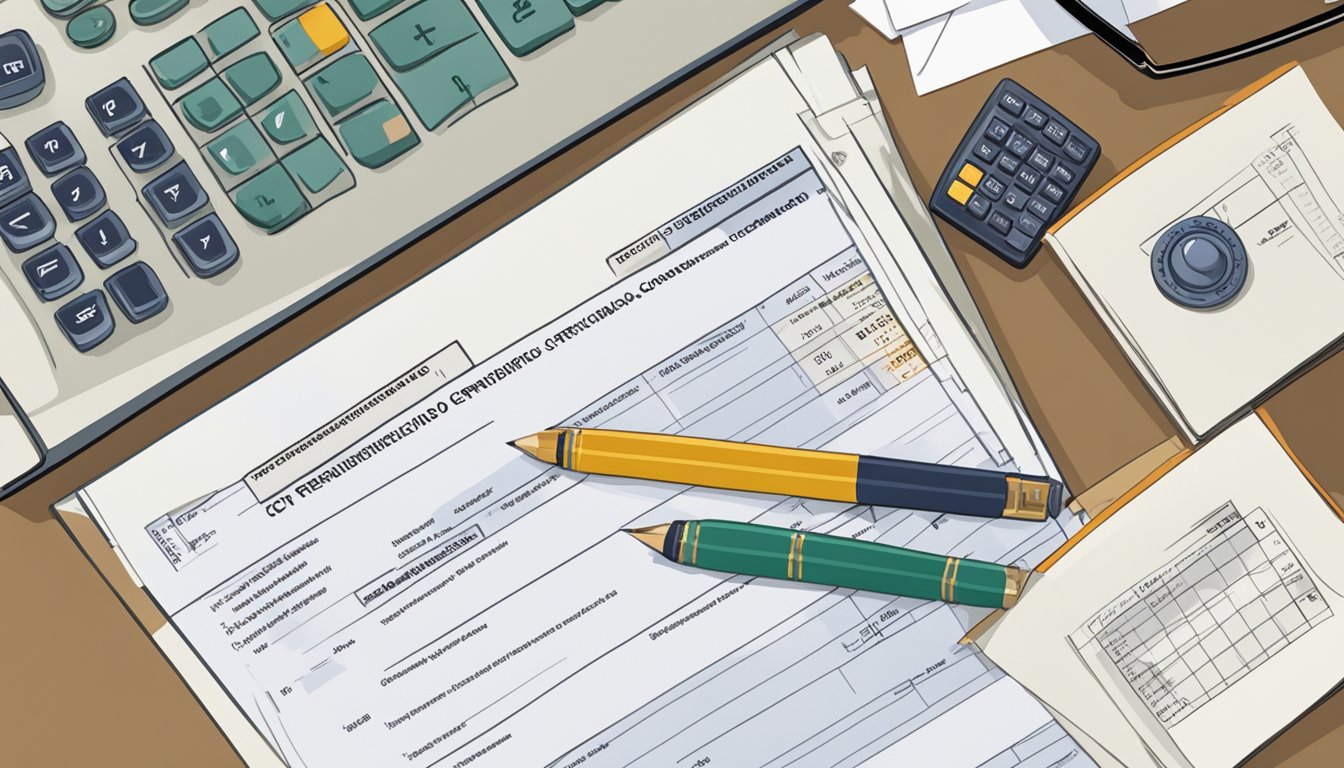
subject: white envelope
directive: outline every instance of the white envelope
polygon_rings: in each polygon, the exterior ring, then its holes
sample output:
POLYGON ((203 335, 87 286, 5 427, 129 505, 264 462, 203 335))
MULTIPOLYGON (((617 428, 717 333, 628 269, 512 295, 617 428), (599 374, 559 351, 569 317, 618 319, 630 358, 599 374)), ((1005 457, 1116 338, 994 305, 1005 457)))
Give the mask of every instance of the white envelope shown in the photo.
POLYGON ((966 4, 969 0, 854 0, 849 7, 890 40, 901 35, 901 31, 925 21, 942 16, 966 4))

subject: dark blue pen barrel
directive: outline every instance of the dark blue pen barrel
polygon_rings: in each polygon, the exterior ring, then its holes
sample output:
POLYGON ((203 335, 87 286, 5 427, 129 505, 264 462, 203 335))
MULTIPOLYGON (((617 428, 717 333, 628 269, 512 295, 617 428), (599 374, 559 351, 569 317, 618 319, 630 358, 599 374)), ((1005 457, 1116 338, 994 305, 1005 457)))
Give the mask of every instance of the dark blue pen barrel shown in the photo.
POLYGON ((1040 520, 1057 515, 1062 505, 1063 488, 1058 482, 1043 476, 1012 474, 991 470, 922 463, 882 457, 859 456, 855 496, 858 503, 916 509, 989 518, 1007 517, 1040 520))

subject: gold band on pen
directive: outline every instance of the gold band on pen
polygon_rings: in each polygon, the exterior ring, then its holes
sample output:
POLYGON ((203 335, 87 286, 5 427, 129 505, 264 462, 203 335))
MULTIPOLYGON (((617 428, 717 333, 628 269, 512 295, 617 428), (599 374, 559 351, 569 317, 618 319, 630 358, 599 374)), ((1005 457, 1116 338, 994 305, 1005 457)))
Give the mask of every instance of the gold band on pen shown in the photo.
POLYGON ((953 562, 955 558, 947 557, 945 564, 944 570, 940 584, 940 599, 944 602, 948 600, 947 590, 948 582, 948 577, 952 567, 953 562))
POLYGON ((1007 565, 1005 569, 1005 583, 1002 607, 1006 609, 1011 608, 1018 602, 1030 573, 1023 569, 1007 565))
POLYGON ((947 587, 947 602, 955 602, 955 586, 960 564, 963 561, 959 558, 955 558, 955 562, 953 563, 950 578, 947 587))
POLYGON ((692 540, 691 559, 691 564, 695 566, 698 552, 698 540, 701 526, 698 522, 694 524, 697 526, 692 540))
POLYGON ((690 525, 688 524, 682 526, 680 545, 677 552, 677 562, 684 564, 685 560, 686 546, 690 525))
POLYGON ((806 534, 795 534, 797 555, 797 579, 802 581, 803 575, 803 545, 805 540, 806 534))
POLYGON ((1007 484, 1005 504, 1003 518, 1041 522, 1047 519, 1050 486, 1048 482, 1028 480, 1015 476, 1008 476, 1006 480, 1007 484))

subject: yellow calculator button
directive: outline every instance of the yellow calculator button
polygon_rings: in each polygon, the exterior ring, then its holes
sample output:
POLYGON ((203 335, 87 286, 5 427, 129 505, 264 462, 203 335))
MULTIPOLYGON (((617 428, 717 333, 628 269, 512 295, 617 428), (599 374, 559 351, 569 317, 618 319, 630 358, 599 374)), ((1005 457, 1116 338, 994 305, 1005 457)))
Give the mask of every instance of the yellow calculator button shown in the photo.
POLYGON ((348 33, 342 23, 327 4, 322 4, 311 9, 300 16, 299 21, 304 31, 323 56, 327 56, 345 47, 350 39, 348 33))
POLYGON ((972 188, 958 180, 954 180, 948 190, 948 195, 961 204, 965 205, 969 199, 972 193, 972 188))
POLYGON ((958 174, 959 178, 972 187, 976 187, 983 176, 983 171, 970 163, 966 163, 958 174))

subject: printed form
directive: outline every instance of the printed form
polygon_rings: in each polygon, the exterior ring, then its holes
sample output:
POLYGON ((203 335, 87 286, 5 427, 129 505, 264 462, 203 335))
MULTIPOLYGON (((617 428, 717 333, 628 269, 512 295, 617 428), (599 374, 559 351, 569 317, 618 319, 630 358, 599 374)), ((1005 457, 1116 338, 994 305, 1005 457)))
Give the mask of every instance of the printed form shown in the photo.
MULTIPOLYGON (((1032 566, 1065 540, 1064 524, 979 519, 586 476, 538 463, 509 447, 506 441, 556 424, 668 432, 1042 473, 1051 469, 1032 451, 1008 450, 1001 407, 993 425, 910 292, 892 283, 893 264, 878 264, 813 149, 797 146, 760 165, 656 229, 665 254, 469 366, 463 348, 451 344, 329 415, 306 435, 212 494, 134 527, 113 525, 124 556, 205 667, 284 761, 293 766, 843 766, 916 762, 1001 768, 1094 765, 1040 705, 981 654, 956 642, 985 611, 865 593, 699 571, 667 563, 619 530, 683 518, 748 520, 1008 563, 1032 566)), ((83 495, 91 509, 100 503, 97 483, 83 495)))

